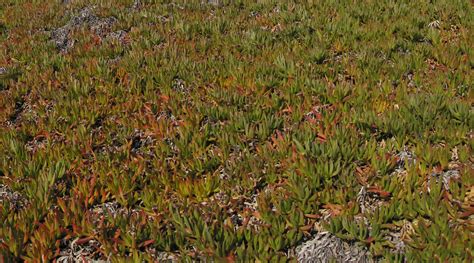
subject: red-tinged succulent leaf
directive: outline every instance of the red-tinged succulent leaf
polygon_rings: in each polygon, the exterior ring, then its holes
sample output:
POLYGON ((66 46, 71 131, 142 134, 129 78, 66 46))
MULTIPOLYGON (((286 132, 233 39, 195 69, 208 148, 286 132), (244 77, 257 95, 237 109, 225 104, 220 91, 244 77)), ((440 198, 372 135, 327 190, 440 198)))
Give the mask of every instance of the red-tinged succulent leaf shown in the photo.
POLYGON ((375 240, 373 237, 370 236, 364 240, 364 243, 369 244, 373 243, 375 240))
POLYGON ((317 214, 305 214, 305 217, 312 219, 320 219, 321 217, 321 215, 317 214))
POLYGON ((225 259, 226 262, 229 263, 234 263, 236 262, 236 258, 234 254, 232 253, 230 253, 225 259))
POLYGON ((378 195, 382 198, 387 198, 391 196, 391 193, 383 190, 379 187, 377 186, 374 186, 367 188, 367 190, 368 193, 373 193, 378 195))
POLYGON ((78 245, 81 245, 89 242, 90 241, 94 239, 94 237, 86 237, 78 239, 75 243, 78 245))
POLYGON ((302 226, 299 228, 300 230, 306 232, 312 229, 313 229, 313 224, 307 224, 309 225, 302 226))
POLYGON ((327 140, 327 139, 326 135, 319 133, 317 135, 317 140, 321 142, 326 142, 327 140))
POLYGON ((469 217, 474 214, 474 206, 472 206, 463 210, 465 211, 461 213, 459 215, 460 218, 464 219, 469 217))
POLYGON ((322 208, 328 209, 330 210, 332 215, 336 216, 341 214, 342 213, 343 207, 341 205, 333 204, 326 204, 322 206, 324 207, 322 208))
POLYGON ((147 240, 139 244, 139 245, 137 246, 141 248, 146 247, 154 243, 156 241, 152 239, 151 240, 147 240))

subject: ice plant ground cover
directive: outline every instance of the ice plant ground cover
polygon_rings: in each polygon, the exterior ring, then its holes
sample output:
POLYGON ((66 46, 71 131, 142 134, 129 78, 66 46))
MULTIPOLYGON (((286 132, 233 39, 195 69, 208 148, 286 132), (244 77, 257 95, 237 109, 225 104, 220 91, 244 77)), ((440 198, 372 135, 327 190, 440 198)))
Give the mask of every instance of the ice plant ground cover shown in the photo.
POLYGON ((326 262, 330 261, 373 262, 384 261, 473 262, 474 236, 473 116, 474 12, 472 0, 397 1, 379 0, 349 1, 322 0, 304 1, 237 0, 191 1, 75 0, 63 1, 1 0, 0 13, 0 261, 115 262, 164 261, 266 262, 271 261, 326 262))

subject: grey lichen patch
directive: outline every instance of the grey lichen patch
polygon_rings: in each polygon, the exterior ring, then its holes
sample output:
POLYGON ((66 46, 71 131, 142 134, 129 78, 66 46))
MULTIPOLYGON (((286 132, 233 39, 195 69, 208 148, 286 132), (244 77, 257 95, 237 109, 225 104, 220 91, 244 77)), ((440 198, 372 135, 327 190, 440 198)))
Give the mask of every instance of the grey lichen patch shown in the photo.
POLYGON ((296 248, 297 258, 298 262, 304 263, 315 262, 373 262, 367 249, 360 247, 356 244, 347 242, 328 232, 319 232, 313 239, 306 242, 296 248))
POLYGON ((0 204, 9 203, 11 208, 15 210, 21 209, 21 208, 25 207, 26 203, 27 203, 26 199, 22 196, 18 192, 14 191, 7 186, 2 184, 0 184, 0 204))
POLYGON ((77 239, 62 240, 63 249, 59 252, 59 256, 56 261, 61 263, 78 262, 90 262, 101 263, 110 262, 110 260, 102 260, 97 257, 103 256, 100 252, 100 244, 96 239, 87 240, 76 238, 77 239))
MULTIPOLYGON (((439 172, 434 172, 430 175, 433 177, 438 181, 439 181, 440 179, 443 184, 444 189, 448 191, 450 190, 450 182, 453 181, 459 180, 461 177, 461 176, 458 170, 447 170, 449 171, 439 172)), ((430 183, 428 180, 428 189, 430 189, 430 183)))
POLYGON ((176 76, 173 80, 172 85, 171 87, 173 91, 184 93, 185 93, 189 92, 189 88, 184 80, 181 79, 177 77, 176 76))
POLYGON ((88 7, 81 10, 77 15, 73 16, 67 24, 55 30, 51 34, 51 38, 59 51, 66 53, 75 45, 75 40, 71 36, 72 31, 80 28, 85 27, 93 33, 103 39, 117 38, 123 44, 127 34, 123 29, 112 33, 112 28, 118 21, 114 16, 102 18, 94 14, 92 7, 88 7))
POLYGON ((101 218, 106 216, 107 217, 115 218, 117 215, 126 213, 126 209, 120 206, 120 204, 116 202, 107 202, 102 204, 98 205, 91 209, 91 213, 96 221, 95 223, 97 223, 101 218))
POLYGON ((397 159, 397 167, 396 165, 397 170, 404 170, 406 165, 407 165, 411 166, 416 164, 416 158, 415 154, 410 151, 406 149, 403 150, 396 154, 397 159))
POLYGON ((141 1, 139 0, 135 0, 132 5, 131 8, 132 10, 136 10, 140 9, 143 5, 141 1))
POLYGON ((369 212, 367 213, 372 213, 377 209, 383 205, 383 201, 376 196, 375 194, 367 192, 367 188, 369 187, 363 186, 358 193, 357 197, 357 201, 361 209, 361 212, 364 213, 369 212))
POLYGON ((158 251, 154 248, 150 248, 145 252, 149 253, 156 262, 179 262, 179 260, 178 256, 172 253, 163 251, 158 251))
POLYGON ((205 5, 215 6, 216 7, 220 7, 222 5, 222 1, 220 0, 203 0, 201 3, 205 5))
POLYGON ((121 43, 123 44, 127 42, 127 37, 128 35, 126 31, 122 30, 117 30, 119 31, 110 32, 112 33, 107 34, 106 38, 109 39, 111 39, 118 40, 120 44, 121 43))

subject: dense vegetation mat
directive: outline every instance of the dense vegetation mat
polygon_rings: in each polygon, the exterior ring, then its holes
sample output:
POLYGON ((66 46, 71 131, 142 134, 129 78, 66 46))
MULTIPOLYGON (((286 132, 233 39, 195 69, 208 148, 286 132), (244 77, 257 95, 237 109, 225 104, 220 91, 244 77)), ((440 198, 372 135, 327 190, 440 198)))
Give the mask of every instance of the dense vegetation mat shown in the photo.
POLYGON ((302 1, 180 1, 84 0, 52 1, 1 0, 0 11, 0 261, 109 261, 113 262, 150 261, 279 261, 326 262, 331 260, 355 262, 391 261, 468 262, 473 261, 474 237, 473 115, 474 17, 472 0, 396 1, 346 1, 324 0, 302 1))

